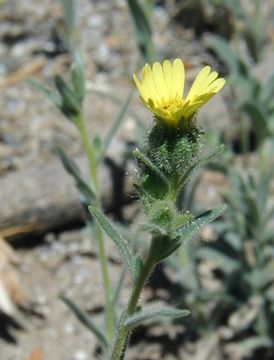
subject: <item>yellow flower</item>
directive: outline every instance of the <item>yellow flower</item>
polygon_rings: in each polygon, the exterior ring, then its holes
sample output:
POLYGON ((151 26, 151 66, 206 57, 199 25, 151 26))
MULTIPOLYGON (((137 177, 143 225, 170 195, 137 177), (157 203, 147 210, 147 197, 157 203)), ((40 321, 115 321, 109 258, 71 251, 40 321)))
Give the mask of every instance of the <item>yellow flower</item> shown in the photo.
POLYGON ((218 77, 218 73, 214 71, 212 73, 210 66, 205 66, 198 74, 186 98, 184 96, 185 72, 183 62, 178 57, 173 63, 169 60, 165 60, 162 65, 157 61, 151 66, 147 63, 142 70, 141 82, 134 73, 133 77, 140 94, 141 98, 147 107, 155 114, 156 118, 176 128, 183 119, 187 120, 212 97, 222 89, 225 83, 225 79, 218 77))

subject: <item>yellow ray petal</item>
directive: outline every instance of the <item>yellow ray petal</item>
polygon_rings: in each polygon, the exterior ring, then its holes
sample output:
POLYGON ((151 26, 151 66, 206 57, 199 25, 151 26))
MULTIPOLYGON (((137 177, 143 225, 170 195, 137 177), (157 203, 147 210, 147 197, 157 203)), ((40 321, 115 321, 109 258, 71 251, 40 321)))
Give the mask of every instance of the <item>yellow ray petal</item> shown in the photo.
POLYGON ((200 101, 188 107, 185 113, 185 117, 187 118, 193 115, 197 110, 203 106, 205 102, 204 101, 200 101))
POLYGON ((182 97, 183 96, 185 77, 185 71, 183 63, 181 59, 178 58, 174 60, 173 65, 173 94, 176 96, 182 97))
POLYGON ((196 106, 198 103, 200 107, 202 106, 212 98, 215 94, 214 92, 208 92, 206 93, 205 93, 194 98, 196 99, 192 100, 191 99, 190 106, 196 106))
POLYGON ((147 94, 148 99, 150 98, 158 102, 160 101, 160 97, 155 87, 153 76, 151 68, 149 64, 146 64, 143 69, 142 74, 142 84, 147 94))
POLYGON ((157 62, 153 64, 152 70, 154 82, 156 89, 161 98, 165 100, 168 100, 169 96, 169 92, 164 75, 162 65, 158 62, 157 62))
POLYGON ((148 95, 146 89, 147 88, 144 88, 138 77, 134 74, 133 73, 133 78, 136 85, 139 91, 141 98, 143 98, 146 102, 148 98, 148 95))
POLYGON ((203 83, 201 83, 199 94, 196 95, 200 95, 205 92, 206 92, 208 87, 209 87, 211 83, 213 83, 216 78, 218 77, 218 73, 214 71, 208 75, 207 78, 204 79, 203 83))
POLYGON ((173 97, 173 74, 172 65, 170 60, 165 60, 163 63, 163 71, 165 79, 169 94, 169 97, 173 97))
POLYGON ((186 99, 183 96, 185 77, 185 72, 183 63, 178 57, 172 64, 170 60, 165 60, 162 64, 158 62, 154 63, 151 67, 148 63, 143 67, 141 81, 134 73, 133 77, 140 94, 142 100, 147 108, 152 111, 158 120, 175 127, 179 126, 180 121, 189 121, 195 112, 200 108, 212 97, 223 88, 225 81, 223 78, 218 78, 217 72, 211 72, 211 68, 207 66, 200 71, 195 80, 186 99))
POLYGON ((213 92, 214 94, 218 93, 224 86, 225 84, 225 80, 224 78, 220 78, 211 83, 207 89, 207 92, 213 92))
POLYGON ((193 85, 192 86, 187 97, 187 99, 191 99, 200 94, 200 89, 204 81, 208 76, 210 72, 210 66, 205 66, 199 73, 194 81, 193 85))

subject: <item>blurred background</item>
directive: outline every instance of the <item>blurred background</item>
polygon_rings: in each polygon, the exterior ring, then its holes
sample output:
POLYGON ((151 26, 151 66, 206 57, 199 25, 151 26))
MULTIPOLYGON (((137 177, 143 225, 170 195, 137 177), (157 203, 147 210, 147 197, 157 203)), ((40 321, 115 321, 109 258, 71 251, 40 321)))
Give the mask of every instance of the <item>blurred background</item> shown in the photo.
MULTIPOLYGON (((183 211, 191 211, 196 214, 222 203, 228 204, 227 212, 158 268, 147 285, 142 298, 142 302, 157 303, 164 302, 177 307, 191 309, 191 316, 180 321, 148 324, 137 329, 132 338, 127 358, 137 360, 172 359, 213 360, 274 359, 274 145, 274 2, 269 0, 77 0, 73 2, 66 0, 0 0, 0 295, 0 360, 77 360, 96 359, 101 352, 95 336, 86 330, 57 296, 64 292, 100 323, 103 312, 103 295, 95 241, 86 224, 82 201, 73 180, 64 169, 56 153, 56 146, 60 144, 88 178, 87 163, 78 134, 75 128, 54 105, 29 79, 34 79, 49 89, 54 88, 54 75, 59 74, 69 82, 72 60, 70 42, 71 38, 84 58, 86 94, 84 104, 85 121, 93 141, 108 135, 117 116, 118 121, 99 173, 103 208, 126 236, 134 240, 141 252, 147 240, 139 228, 143 216, 132 184, 136 175, 136 164, 131 154, 132 148, 144 146, 146 130, 151 126, 152 116, 143 106, 135 91, 125 112, 121 113, 125 100, 133 89, 132 72, 139 73, 145 62, 179 57, 184 61, 188 88, 200 69, 208 64, 228 80, 225 89, 200 111, 198 120, 206 135, 205 149, 210 150, 224 142, 226 150, 196 174, 177 205, 183 211)), ((107 239, 106 243, 113 284, 118 281, 122 268, 121 260, 111 241, 107 239)), ((121 309, 127 298, 130 279, 126 279, 118 304, 121 309)))

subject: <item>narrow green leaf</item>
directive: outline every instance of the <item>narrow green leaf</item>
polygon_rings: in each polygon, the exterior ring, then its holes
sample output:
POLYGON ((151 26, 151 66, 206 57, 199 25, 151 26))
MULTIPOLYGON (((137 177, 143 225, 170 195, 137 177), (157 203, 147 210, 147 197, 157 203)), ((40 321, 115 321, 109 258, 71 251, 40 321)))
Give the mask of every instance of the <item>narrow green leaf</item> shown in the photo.
POLYGON ((120 112, 119 113, 105 139, 104 138, 103 147, 100 156, 98 160, 98 163, 100 163, 104 157, 109 146, 113 138, 123 121, 128 110, 132 97, 133 93, 131 92, 128 97, 120 112))
POLYGON ((145 34, 151 35, 152 33, 150 23, 145 11, 144 11, 142 7, 139 3, 138 0, 127 0, 128 5, 135 23, 136 28, 140 34, 140 36, 144 36, 142 35, 145 34))
POLYGON ((112 302, 113 305, 115 306, 117 303, 120 297, 121 292, 123 288, 124 281, 126 272, 125 269, 126 268, 123 268, 120 274, 119 280, 117 284, 113 293, 112 302))
POLYGON ((202 167, 209 161, 213 158, 218 155, 222 152, 224 151, 224 145, 220 145, 215 149, 204 156, 200 158, 190 166, 182 176, 179 183, 179 189, 183 187, 181 186, 184 186, 188 180, 196 170, 202 167))
POLYGON ((267 102, 274 98, 274 73, 272 73, 272 74, 264 84, 263 83, 261 97, 262 101, 267 102))
MULTIPOLYGON (((272 158, 270 162, 270 159, 267 159, 268 163, 270 166, 264 169, 263 175, 260 180, 259 185, 259 190, 263 192, 264 194, 264 202, 266 202, 267 197, 267 193, 265 194, 265 190, 266 188, 266 193, 269 188, 274 176, 274 159, 272 158)), ((264 156, 266 157, 269 153, 270 152, 274 151, 274 146, 269 147, 271 148, 266 148, 266 151, 264 156)))
POLYGON ((149 158, 143 153, 138 150, 140 149, 135 149, 133 152, 134 156, 150 169, 150 171, 154 172, 165 184, 168 188, 170 185, 169 181, 165 175, 157 166, 153 164, 149 158))
POLYGON ((248 16, 245 9, 243 7, 242 3, 237 0, 227 0, 226 3, 226 4, 231 11, 232 11, 233 15, 244 22, 247 21, 248 16))
POLYGON ((247 101, 243 104, 242 109, 250 118, 253 124, 261 134, 263 132, 264 136, 269 134, 268 125, 268 115, 266 111, 260 103, 256 103, 253 98, 253 100, 251 101, 247 101))
POLYGON ((56 87, 62 99, 62 105, 61 109, 64 113, 66 115, 71 116, 69 117, 78 115, 81 111, 81 104, 79 100, 73 90, 72 91, 62 78, 61 76, 57 75, 54 77, 56 87))
POLYGON ((95 324, 87 313, 87 312, 82 309, 76 304, 71 300, 69 299, 64 295, 60 295, 60 298, 68 307, 75 315, 80 322, 86 327, 93 332, 93 333, 97 338, 99 340, 103 347, 107 349, 109 346, 108 342, 105 336, 99 327, 95 324))
POLYGON ((173 253, 180 247, 181 243, 180 238, 169 241, 170 239, 167 237, 161 237, 157 239, 159 246, 157 249, 157 253, 155 255, 155 259, 158 263, 159 262, 168 257, 173 253))
POLYGON ((271 339, 265 336, 249 336, 247 339, 237 342, 234 343, 234 346, 237 346, 237 350, 239 354, 243 357, 245 357, 252 354, 255 350, 262 348, 268 348, 272 346, 273 346, 271 339))
POLYGON ((65 23, 68 30, 69 31, 73 31, 75 24, 75 13, 74 0, 61 0, 63 5, 63 11, 65 23))
POLYGON ((141 53, 145 60, 149 62, 154 61, 155 57, 155 52, 152 41, 152 31, 149 18, 148 18, 147 14, 142 7, 138 1, 139 0, 127 0, 128 5, 133 21, 135 29, 138 46, 141 53))
POLYGON ((30 86, 47 96, 59 109, 62 105, 62 100, 60 96, 56 93, 42 84, 33 79, 31 79, 27 80, 27 82, 30 86))
MULTIPOLYGON (((260 85, 257 80, 253 78, 248 73, 248 76, 237 73, 234 73, 230 75, 230 82, 234 89, 239 88, 239 93, 241 93, 245 94, 245 98, 257 98, 258 94, 255 94, 259 91, 257 90, 260 85)), ((234 99, 239 101, 241 99, 234 99)))
POLYGON ((58 146, 56 149, 57 153, 61 160, 63 165, 66 170, 74 179, 77 187, 81 194, 85 197, 86 201, 90 204, 92 202, 96 199, 96 196, 94 191, 91 187, 82 177, 80 169, 78 167, 74 161, 68 157, 68 156, 62 147, 58 146))
POLYGON ((219 36, 215 36, 211 38, 210 42, 210 46, 216 53, 219 57, 227 66, 230 73, 239 74, 244 70, 243 73, 247 69, 241 69, 242 65, 243 66, 242 62, 239 57, 232 49, 229 45, 229 44, 226 40, 219 36))
POLYGON ((165 236, 169 235, 168 234, 166 230, 157 224, 150 222, 151 223, 146 223, 141 226, 141 229, 144 230, 145 230, 153 234, 165 236))
POLYGON ((128 270, 134 279, 134 270, 135 258, 130 249, 126 241, 113 225, 108 219, 98 208, 94 206, 90 206, 89 209, 90 213, 91 213, 102 228, 113 241, 117 247, 126 265, 128 270))
POLYGON ((125 326, 131 329, 141 324, 146 321, 159 321, 164 318, 180 318, 188 316, 191 312, 188 310, 180 310, 172 308, 163 308, 161 309, 157 308, 155 309, 143 310, 134 314, 127 318, 125 322, 125 326))
POLYGON ((151 19, 153 13, 154 3, 155 5, 155 0, 146 0, 144 5, 145 7, 145 9, 148 19, 151 19))
POLYGON ((272 220, 274 216, 274 206, 272 206, 269 210, 267 214, 267 222, 272 220))
POLYGON ((240 264, 238 260, 239 259, 234 259, 231 257, 225 254, 216 248, 206 246, 198 249, 197 253, 200 258, 209 260, 214 262, 218 264, 224 272, 229 274, 234 271, 238 269, 240 264))
POLYGON ((242 302, 238 300, 238 299, 224 291, 222 291, 219 289, 216 291, 211 291, 203 289, 199 289, 196 293, 197 297, 198 297, 204 301, 210 301, 214 300, 215 303, 221 303, 223 307, 224 303, 227 303, 234 306, 235 307, 240 307, 242 302))
POLYGON ((75 45, 75 32, 76 18, 75 5, 75 1, 73 0, 61 0, 63 7, 63 13, 66 30, 67 35, 70 48, 71 48, 72 51, 75 45))
POLYGON ((79 52, 75 52, 74 57, 74 63, 72 67, 72 81, 74 89, 74 92, 78 98, 81 104, 83 100, 85 95, 85 81, 84 66, 81 55, 79 52))
POLYGON ((133 184, 134 187, 141 197, 146 198, 146 199, 148 203, 152 203, 157 200, 151 195, 143 189, 144 188, 136 184, 133 184))
POLYGON ((251 274, 247 274, 252 276, 249 276, 252 277, 254 282, 256 286, 262 290, 269 284, 274 282, 274 260, 270 260, 270 261, 266 263, 266 264, 262 269, 258 269, 254 270, 252 275, 251 274))
POLYGON ((184 225, 178 228, 177 233, 180 238, 180 242, 187 240, 197 232, 221 215, 223 214, 226 209, 226 205, 221 207, 207 211, 204 213, 196 217, 195 218, 184 225))
MULTIPOLYGON (((99 134, 95 134, 92 140, 93 147, 93 151, 94 151, 96 157, 99 158, 102 150, 103 146, 102 140, 99 134)), ((99 160, 98 161, 99 163, 99 160)))
POLYGON ((241 251, 244 245, 242 240, 238 233, 234 231, 228 231, 221 236, 224 236, 224 240, 228 243, 231 248, 237 252, 241 251))

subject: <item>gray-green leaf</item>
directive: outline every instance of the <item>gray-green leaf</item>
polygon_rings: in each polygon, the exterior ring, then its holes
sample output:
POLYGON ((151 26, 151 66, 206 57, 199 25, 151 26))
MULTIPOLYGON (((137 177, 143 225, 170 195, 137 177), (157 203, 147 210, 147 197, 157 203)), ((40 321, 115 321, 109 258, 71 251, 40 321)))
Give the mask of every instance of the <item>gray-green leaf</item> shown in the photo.
POLYGON ((95 193, 91 187, 82 177, 80 170, 74 161, 68 157, 68 156, 62 147, 58 146, 56 150, 61 160, 63 165, 66 170, 74 179, 77 187, 80 192, 84 197, 86 199, 87 203, 89 203, 95 199, 96 199, 96 197, 95 193))
POLYGON ((93 322, 88 314, 76 304, 71 300, 69 299, 64 295, 60 295, 60 298, 68 307, 75 315, 80 322, 86 327, 94 333, 94 334, 103 346, 106 350, 109 346, 108 342, 105 336, 99 327, 93 322))
POLYGON ((218 217, 223 214, 226 209, 226 205, 221 207, 207 211, 204 213, 196 217, 195 218, 184 225, 178 228, 177 233, 181 240, 182 241, 184 241, 188 239, 205 226, 214 220, 218 217))
POLYGON ((59 109, 62 105, 62 100, 58 93, 55 92, 50 89, 42 84, 33 79, 31 79, 27 80, 27 82, 30 86, 47 96, 59 109))
POLYGON ((126 265, 128 270, 134 279, 134 270, 135 258, 130 249, 127 243, 127 242, 114 226, 108 219, 98 208, 94 206, 90 206, 89 209, 90 213, 91 213, 102 228, 113 241, 117 247, 126 265))
POLYGON ((188 316, 191 312, 188 310, 182 310, 171 308, 157 308, 155 309, 143 310, 132 315, 126 319, 125 324, 129 329, 131 329, 137 326, 146 321, 159 321, 163 319, 164 318, 179 318, 188 316))
POLYGON ((146 12, 140 4, 138 0, 127 0, 128 5, 133 21, 135 29, 136 34, 136 38, 139 49, 145 61, 150 62, 155 61, 155 51, 152 40, 152 31, 151 24, 146 12))
POLYGON ((84 66, 81 55, 79 52, 75 52, 74 57, 74 63, 72 67, 72 75, 71 73, 74 91, 78 98, 80 102, 82 102, 84 98, 85 94, 85 81, 84 66))
POLYGON ((55 81, 55 85, 62 99, 62 105, 60 108, 63 113, 71 119, 71 118, 78 115, 81 111, 81 103, 79 99, 77 97, 75 93, 65 82, 61 76, 57 75, 56 75, 54 79, 55 81))

